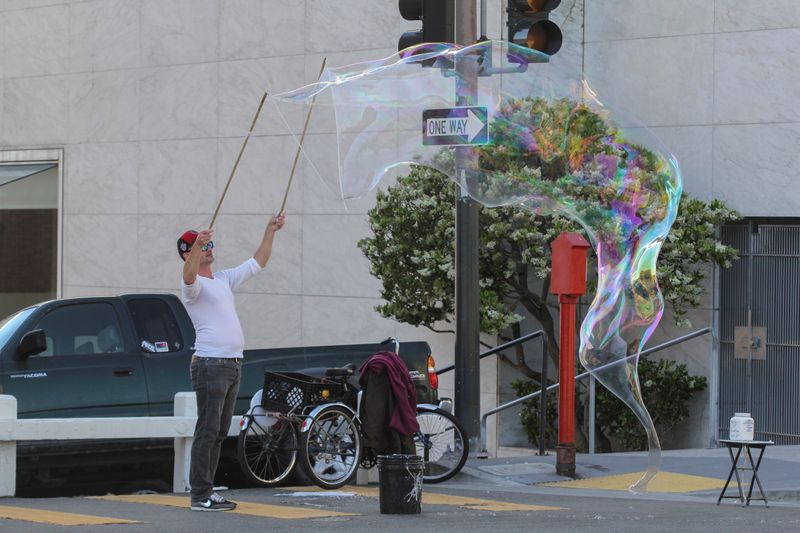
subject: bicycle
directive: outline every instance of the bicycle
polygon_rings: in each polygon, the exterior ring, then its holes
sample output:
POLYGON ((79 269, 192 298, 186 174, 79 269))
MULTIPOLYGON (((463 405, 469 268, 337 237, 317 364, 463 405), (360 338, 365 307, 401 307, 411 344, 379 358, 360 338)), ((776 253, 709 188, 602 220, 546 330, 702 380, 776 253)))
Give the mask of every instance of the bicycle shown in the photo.
MULTIPOLYGON (((287 480, 299 463, 301 469, 316 485, 326 489, 336 489, 352 481, 359 467, 372 468, 375 459, 364 456, 362 444, 360 409, 362 392, 357 385, 355 366, 350 364, 344 367, 290 372, 266 372, 264 388, 253 397, 250 410, 243 416, 237 447, 239 462, 246 477, 255 484, 263 486, 276 486, 287 480)), ((423 459, 423 482, 438 483, 450 479, 461 470, 468 456, 468 443, 460 424, 449 411, 450 400, 443 400, 438 404, 419 404, 416 409, 420 430, 413 435, 417 452, 423 459)), ((399 343, 392 337, 380 344, 395 343, 395 349, 399 350, 399 343)))

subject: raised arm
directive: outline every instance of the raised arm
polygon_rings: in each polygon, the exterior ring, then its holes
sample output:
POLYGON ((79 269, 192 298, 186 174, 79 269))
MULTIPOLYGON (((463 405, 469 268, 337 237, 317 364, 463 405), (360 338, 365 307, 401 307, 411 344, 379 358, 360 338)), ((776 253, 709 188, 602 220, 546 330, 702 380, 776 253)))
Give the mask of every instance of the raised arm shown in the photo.
POLYGON ((277 215, 272 216, 269 221, 266 228, 261 242, 253 257, 263 269, 265 267, 271 255, 273 241, 275 233, 283 227, 285 223, 285 214, 282 212, 277 215))
POLYGON ((187 255, 183 269, 183 280, 186 285, 191 285, 195 282, 198 275, 201 260, 203 253, 202 247, 208 244, 213 235, 213 230, 201 230, 198 234, 197 238, 191 248, 187 255))

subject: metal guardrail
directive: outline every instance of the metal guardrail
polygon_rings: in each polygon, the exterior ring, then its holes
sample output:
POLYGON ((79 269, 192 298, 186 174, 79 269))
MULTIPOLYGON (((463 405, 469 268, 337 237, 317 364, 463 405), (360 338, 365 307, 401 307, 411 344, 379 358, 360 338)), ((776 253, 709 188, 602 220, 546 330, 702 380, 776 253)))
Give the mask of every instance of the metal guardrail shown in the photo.
MULTIPOLYGON (((175 453, 173 471, 173 492, 187 492, 189 488, 189 474, 190 452, 197 415, 195 392, 180 392, 175 395, 175 416, 136 417, 17 419, 17 398, 7 395, 0 395, 0 496, 14 496, 16 485, 16 441, 149 438, 174 438, 175 453)), ((239 433, 240 415, 232 417, 228 435, 235 436, 239 433)))
MULTIPOLYGON (((488 411, 481 416, 480 427, 480 442, 481 452, 487 452, 486 443, 486 427, 488 417, 509 408, 531 399, 535 398, 559 387, 560 383, 557 382, 552 385, 530 394, 516 399, 496 407, 488 411)), ((644 357, 673 346, 703 335, 712 332, 712 328, 707 327, 677 338, 617 361, 611 362, 594 370, 603 370, 626 362, 637 357, 644 357)), ((595 432, 595 414, 593 408, 593 401, 590 401, 590 408, 589 433, 593 436, 595 432)), ((575 377, 576 381, 593 375, 588 371, 580 374, 575 377)), ((540 410, 540 455, 543 444, 543 439, 541 435, 541 422, 543 418, 540 410)), ((543 354, 543 359, 546 359, 546 354, 543 354)), ((546 402, 541 402, 542 407, 546 402)))

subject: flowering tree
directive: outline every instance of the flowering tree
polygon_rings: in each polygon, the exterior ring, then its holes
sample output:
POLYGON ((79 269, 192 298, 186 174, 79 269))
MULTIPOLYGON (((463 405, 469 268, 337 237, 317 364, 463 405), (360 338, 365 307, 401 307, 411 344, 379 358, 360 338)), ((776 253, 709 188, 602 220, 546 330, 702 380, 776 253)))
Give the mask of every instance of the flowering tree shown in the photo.
MULTIPOLYGON (((626 143, 617 130, 588 107, 566 99, 550 103, 542 99, 524 98, 511 101, 501 108, 492 133, 493 144, 479 149, 480 167, 487 177, 476 192, 484 197, 505 198, 523 191, 530 198, 562 198, 596 232, 595 237, 613 241, 633 223, 640 224, 663 216, 663 205, 652 197, 660 193, 661 173, 656 155, 643 147, 626 143), (619 182, 620 166, 629 168, 627 185, 619 182), (603 205, 614 205, 615 217, 603 205)), ((454 308, 455 186, 441 173, 429 167, 416 166, 385 193, 378 193, 376 206, 368 213, 373 236, 359 241, 359 246, 371 263, 372 273, 383 283, 381 297, 386 301, 376 309, 384 316, 435 331, 452 320, 454 308)), ((550 283, 550 242, 563 231, 583 231, 575 221, 558 215, 539 216, 522 207, 488 208, 480 206, 480 274, 481 332, 498 335, 510 329, 512 338, 520 336, 518 312, 527 310, 554 340, 556 304, 548 295, 550 283)), ((685 311, 699 304, 709 263, 728 267, 737 254, 715 238, 715 226, 738 219, 738 215, 719 200, 705 202, 683 195, 676 218, 658 259, 659 284, 678 324, 688 324, 685 311)), ((538 375, 525 364, 521 347, 512 363, 525 375, 538 380, 538 375)), ((436 164, 445 168, 452 164, 444 151, 436 164)), ((558 345, 550 343, 550 357, 558 365, 558 345)))
MULTIPOLYGON (((359 241, 359 247, 371 263, 371 271, 382 283, 381 296, 385 302, 376 308, 381 315, 416 326, 424 326, 434 331, 453 331, 446 325, 452 322, 454 313, 455 186, 446 176, 428 167, 413 167, 410 173, 387 191, 378 193, 376 205, 368 214, 373 235, 359 241)), ((481 206, 479 210, 480 244, 480 326, 483 333, 498 335, 511 327, 513 336, 519 336, 519 310, 524 309, 539 322, 552 339, 557 339, 554 320, 558 312, 557 302, 548 298, 551 261, 550 243, 563 231, 582 231, 577 224, 565 218, 536 216, 523 207, 488 208, 481 206)), ((727 268, 736 256, 735 250, 719 242, 715 236, 715 226, 738 219, 738 215, 718 200, 707 203, 683 195, 674 226, 661 251, 658 264, 659 282, 666 300, 671 304, 673 317, 678 324, 687 324, 686 311, 699 305, 709 264, 713 262, 727 268)), ((538 374, 527 368, 519 356, 514 365, 529 377, 538 378, 538 374)), ((551 341, 551 356, 557 365, 558 346, 551 341)))

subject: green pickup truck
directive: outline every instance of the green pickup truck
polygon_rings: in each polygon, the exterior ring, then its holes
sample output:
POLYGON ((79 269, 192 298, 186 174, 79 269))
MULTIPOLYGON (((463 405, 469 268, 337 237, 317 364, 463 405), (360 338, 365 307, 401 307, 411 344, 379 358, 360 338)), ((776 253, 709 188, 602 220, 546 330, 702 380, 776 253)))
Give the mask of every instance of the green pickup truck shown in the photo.
MULTIPOLYGON (((195 336, 193 326, 180 300, 172 294, 130 294, 116 297, 97 297, 54 300, 24 309, 0 321, 0 393, 17 397, 19 418, 59 418, 157 416, 172 416, 174 395, 180 391, 190 391, 189 367, 195 336)), ((173 441, 161 439, 61 441, 18 442, 18 477, 21 484, 59 478, 58 473, 69 467, 96 468, 125 462, 139 465, 163 460, 166 454, 171 462, 173 441)), ((351 363, 358 365, 380 349, 378 344, 347 345, 245 350, 241 386, 236 409, 237 415, 245 412, 254 393, 262 387, 265 370, 292 371, 315 367, 336 367, 351 363)), ((436 376, 431 380, 429 369, 433 366, 429 345, 424 342, 401 343, 400 352, 416 385, 420 403, 437 403, 436 376)))

